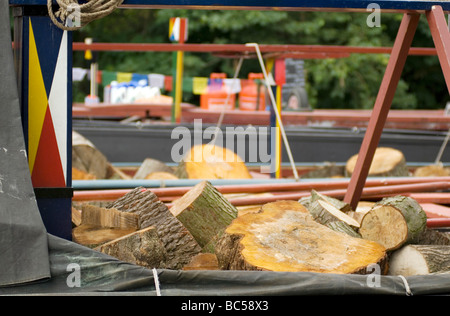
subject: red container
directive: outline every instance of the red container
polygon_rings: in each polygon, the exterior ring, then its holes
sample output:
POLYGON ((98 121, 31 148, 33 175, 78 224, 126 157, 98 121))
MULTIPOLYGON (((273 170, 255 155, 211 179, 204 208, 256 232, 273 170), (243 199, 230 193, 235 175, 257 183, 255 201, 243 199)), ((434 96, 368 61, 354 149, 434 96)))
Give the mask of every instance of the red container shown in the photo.
POLYGON ((225 105, 226 110, 234 110, 235 106, 236 96, 235 94, 230 94, 229 99, 227 104, 228 91, 229 91, 225 84, 219 79, 226 79, 226 73, 212 73, 210 76, 210 84, 209 84, 206 92, 200 96, 200 105, 201 109, 216 110, 221 111, 225 105))
POLYGON ((239 94, 239 109, 246 111, 264 111, 266 107, 266 87, 262 84, 258 85, 255 81, 255 79, 264 79, 264 75, 261 73, 249 73, 247 82, 241 81, 241 91, 239 94), (259 85, 259 90, 257 89, 259 85))

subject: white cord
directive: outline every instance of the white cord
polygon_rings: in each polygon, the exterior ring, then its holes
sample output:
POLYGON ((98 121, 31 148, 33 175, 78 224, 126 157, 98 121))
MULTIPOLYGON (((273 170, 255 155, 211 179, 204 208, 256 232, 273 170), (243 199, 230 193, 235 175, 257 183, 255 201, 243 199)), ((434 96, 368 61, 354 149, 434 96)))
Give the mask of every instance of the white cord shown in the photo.
POLYGON ((399 275, 397 276, 401 278, 403 282, 405 287, 406 293, 407 296, 411 296, 413 295, 411 291, 408 283, 405 277, 401 275, 399 275))
POLYGON ((153 268, 152 270, 154 279, 155 287, 157 296, 161 296, 159 280, 158 275, 156 268, 153 268))
POLYGON ((264 75, 265 81, 273 107, 277 120, 279 124, 282 136, 291 165, 292 171, 297 182, 299 179, 294 160, 292 154, 285 132, 278 109, 276 105, 276 101, 272 91, 264 63, 259 47, 258 43, 247 43, 246 46, 253 47, 255 48, 262 70, 264 75))

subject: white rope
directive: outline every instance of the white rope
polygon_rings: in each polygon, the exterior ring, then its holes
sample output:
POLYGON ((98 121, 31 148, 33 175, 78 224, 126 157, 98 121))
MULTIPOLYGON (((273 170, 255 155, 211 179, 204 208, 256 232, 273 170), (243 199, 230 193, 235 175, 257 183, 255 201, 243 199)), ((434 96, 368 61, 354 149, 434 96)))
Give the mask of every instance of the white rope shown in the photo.
POLYGON ((160 286, 159 282, 158 273, 156 269, 157 268, 153 268, 152 270, 154 279, 155 287, 157 296, 162 296, 160 290, 160 286))
POLYGON ((52 0, 47 0, 47 6, 49 15, 54 24, 61 29, 71 31, 79 30, 81 28, 94 20, 101 18, 108 15, 114 11, 118 6, 122 4, 123 0, 89 0, 85 3, 79 4, 77 0, 55 0, 59 6, 59 9, 55 12, 53 12, 52 4, 52 0))
POLYGON ((254 47, 256 51, 262 70, 264 75, 265 81, 273 107, 276 117, 278 123, 281 131, 282 136, 286 149, 291 165, 292 171, 297 182, 299 179, 295 164, 289 144, 286 135, 282 121, 277 107, 275 98, 269 82, 263 59, 260 51, 258 43, 247 43, 246 46, 254 47))
POLYGON ((408 296, 412 296, 413 294, 410 289, 409 285, 405 277, 401 275, 399 275, 397 276, 401 278, 403 282, 405 287, 407 297, 408 296))

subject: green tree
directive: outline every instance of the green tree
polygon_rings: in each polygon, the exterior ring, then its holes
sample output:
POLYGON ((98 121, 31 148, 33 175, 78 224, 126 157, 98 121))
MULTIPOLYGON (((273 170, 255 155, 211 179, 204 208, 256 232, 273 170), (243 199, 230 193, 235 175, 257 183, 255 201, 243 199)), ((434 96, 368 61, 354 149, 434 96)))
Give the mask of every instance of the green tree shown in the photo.
MULTIPOLYGON (((400 14, 385 13, 381 14, 381 27, 368 27, 366 23, 367 13, 262 11, 209 10, 117 10, 108 17, 93 22, 80 31, 74 33, 74 41, 83 41, 85 37, 92 37, 101 42, 168 43, 168 25, 170 17, 180 16, 189 18, 189 43, 200 43, 240 44, 251 42, 266 44, 348 45, 355 46, 392 46, 402 17, 400 14)), ((353 54, 347 58, 331 59, 311 59, 305 61, 308 97, 314 108, 348 108, 359 109, 372 107, 389 58, 388 54, 353 54)), ((393 102, 393 108, 421 109, 426 108, 442 108, 448 100, 448 94, 438 60, 436 56, 416 57, 411 56, 408 59, 393 102)), ((102 52, 99 56, 99 67, 104 70, 134 72, 171 74, 172 62, 171 53, 151 52, 102 52)), ((184 76, 208 76, 212 72, 226 72, 230 77, 234 73, 235 59, 221 58, 208 53, 185 53, 184 76)), ((421 20, 412 46, 433 46, 432 40, 425 18, 421 20)), ((241 78, 245 78, 247 73, 260 71, 257 60, 246 60, 241 71, 241 78)), ((74 66, 86 66, 82 53, 74 53, 74 66)), ((195 96, 187 94, 183 97, 188 102, 199 103, 195 96)))

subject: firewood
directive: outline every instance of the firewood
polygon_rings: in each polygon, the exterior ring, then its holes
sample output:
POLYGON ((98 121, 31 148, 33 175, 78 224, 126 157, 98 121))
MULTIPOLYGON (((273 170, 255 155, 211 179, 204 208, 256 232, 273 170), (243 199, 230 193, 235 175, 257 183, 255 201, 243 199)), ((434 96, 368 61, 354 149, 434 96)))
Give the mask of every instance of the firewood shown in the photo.
POLYGON ((250 179, 252 177, 243 160, 231 150, 219 146, 208 144, 193 146, 189 152, 183 157, 176 170, 176 174, 179 178, 200 179, 250 179))
POLYGON ((122 228, 126 229, 128 228, 138 230, 139 228, 138 216, 134 214, 123 212, 113 208, 108 209, 88 204, 83 204, 82 208, 81 219, 81 224, 109 228, 122 228))
POLYGON ((389 274, 396 275, 410 276, 413 275, 424 275, 432 273, 445 272, 450 271, 450 245, 406 245, 392 254, 389 263, 389 274))
MULTIPOLYGON (((375 176, 379 177, 388 176, 409 176, 409 172, 407 168, 405 158, 402 152, 396 149, 387 147, 380 147, 376 149, 369 171, 368 176, 375 176)), ((353 173, 358 157, 358 153, 349 159, 346 164, 346 173, 349 177, 353 173)))
POLYGON ((82 172, 93 175, 96 179, 106 179, 110 178, 113 174, 110 163, 106 157, 90 141, 81 135, 73 131, 72 158, 72 167, 76 168, 82 172))
POLYGON ((174 170, 170 167, 164 163, 158 160, 150 158, 146 158, 142 163, 137 171, 133 177, 135 179, 146 179, 149 174, 156 172, 166 172, 172 174, 174 173, 174 170))
POLYGON ((90 225, 83 224, 73 229, 72 230, 72 240, 77 243, 88 247, 93 248, 105 243, 132 233, 136 231, 136 229, 130 228, 114 228, 94 226, 90 225))
POLYGON ((72 169, 72 180, 95 180, 96 178, 95 176, 86 172, 80 170, 74 167, 72 169))
POLYGON ((112 165, 104 154, 91 142, 77 132, 73 131, 72 136, 72 166, 73 170, 76 169, 76 176, 78 175, 78 171, 88 177, 99 179, 128 179, 129 177, 112 165))
POLYGON ((324 166, 321 166, 306 173, 301 176, 301 178, 315 178, 313 179, 322 178, 339 178, 344 177, 345 173, 345 166, 339 166, 334 163, 326 162, 324 166))
POLYGON ((213 252, 215 242, 220 236, 233 219, 237 217, 238 211, 222 194, 207 181, 202 181, 195 186, 180 198, 174 201, 170 211, 189 231, 201 247, 208 246, 203 250, 213 252))
POLYGON ((209 253, 201 253, 194 257, 191 262, 183 267, 183 270, 219 270, 219 267, 217 258, 215 254, 209 253))
POLYGON ((172 173, 166 172, 159 171, 161 172, 153 172, 147 175, 145 179, 148 180, 176 180, 179 178, 172 173))
POLYGON ((341 232, 353 237, 358 238, 362 238, 360 234, 351 226, 347 223, 343 221, 334 221, 326 224, 327 227, 337 232, 341 232))
POLYGON ((356 220, 342 212, 338 209, 329 203, 323 200, 317 200, 310 205, 309 209, 308 209, 314 219, 319 223, 325 225, 332 222, 339 221, 345 222, 347 224, 351 227, 358 228, 361 226, 356 220))
POLYGON ((346 214, 352 214, 351 208, 348 204, 337 199, 323 195, 314 190, 311 191, 311 195, 308 199, 303 198, 299 201, 307 208, 315 221, 328 227, 338 232, 342 232, 354 237, 360 238, 361 236, 356 232, 360 225, 359 222, 349 215, 346 214), (346 209, 347 213, 341 212, 346 209))
POLYGON ((397 249, 406 243, 411 243, 416 242, 426 227, 426 215, 419 203, 411 198, 403 196, 388 197, 375 204, 373 208, 365 214, 361 222, 359 232, 363 238, 375 241, 383 245, 388 250, 392 250, 397 249))
POLYGON ((419 237, 417 243, 417 244, 424 245, 450 245, 450 234, 447 232, 441 232, 427 227, 424 231, 419 237))
POLYGON ((77 209, 74 207, 71 208, 72 228, 73 227, 75 227, 81 225, 81 211, 77 209))
POLYGON ((440 164, 436 164, 420 167, 415 170, 413 174, 416 177, 441 177, 448 176, 450 175, 450 171, 446 168, 445 169, 441 163, 440 164))
MULTIPOLYGON (((119 211, 115 209, 107 209, 93 205, 87 204, 81 205, 80 222, 78 226, 72 230, 72 237, 75 242, 90 247, 94 247, 133 232, 139 229, 138 218, 135 214, 130 214, 119 211)), ((77 210, 73 209, 71 214, 75 214, 77 210)))
POLYGON ((326 202, 330 204, 339 210, 345 213, 351 212, 352 210, 351 206, 349 204, 342 201, 338 199, 324 195, 320 193, 313 189, 312 191, 311 189, 311 195, 306 197, 301 198, 298 202, 299 202, 308 209, 315 201, 321 200, 326 202))
POLYGON ((385 272, 386 255, 384 247, 372 241, 352 237, 332 230, 314 220, 306 208, 299 203, 294 201, 287 203, 283 201, 264 204, 259 213, 250 213, 237 217, 226 230, 216 248, 216 253, 221 269, 246 270, 295 271, 334 273, 366 273, 366 267, 372 264, 379 264, 382 272, 385 272))
POLYGON ((152 226, 146 228, 121 237, 99 246, 94 249, 114 257, 122 261, 134 264, 148 268, 166 268, 167 258, 167 252, 165 246, 158 236, 157 229, 152 226))
POLYGON ((189 263, 194 256, 201 252, 201 248, 192 235, 175 216, 174 217, 165 204, 160 201, 154 193, 143 188, 136 188, 110 204, 106 208, 114 208, 123 212, 127 212, 138 215, 139 219, 139 227, 143 229, 151 226, 155 227, 157 233, 165 248, 167 253, 166 260, 166 268, 171 269, 181 269, 185 264, 189 263))

